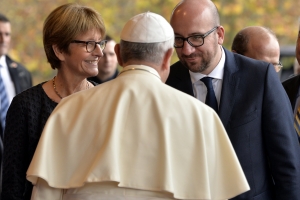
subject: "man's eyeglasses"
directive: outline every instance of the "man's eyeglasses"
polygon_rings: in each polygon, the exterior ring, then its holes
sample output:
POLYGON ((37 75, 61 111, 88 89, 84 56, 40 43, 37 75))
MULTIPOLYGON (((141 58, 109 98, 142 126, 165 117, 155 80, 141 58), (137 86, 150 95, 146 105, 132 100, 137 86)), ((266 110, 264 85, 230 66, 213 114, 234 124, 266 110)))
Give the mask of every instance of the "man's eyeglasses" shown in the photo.
POLYGON ((198 47, 203 45, 204 43, 204 38, 208 36, 211 33, 216 30, 219 26, 216 26, 204 34, 200 35, 193 35, 185 38, 183 37, 179 37, 175 36, 174 45, 175 48, 182 48, 184 45, 184 41, 186 41, 193 47, 198 47))
POLYGON ((280 61, 277 63, 273 63, 274 67, 275 67, 275 71, 278 72, 283 68, 283 66, 281 62, 280 61))
POLYGON ((86 51, 90 53, 94 51, 96 47, 96 45, 100 45, 99 46, 101 50, 104 50, 105 46, 106 46, 107 40, 103 40, 99 42, 93 41, 86 41, 74 40, 70 42, 73 43, 84 43, 86 46, 86 51))

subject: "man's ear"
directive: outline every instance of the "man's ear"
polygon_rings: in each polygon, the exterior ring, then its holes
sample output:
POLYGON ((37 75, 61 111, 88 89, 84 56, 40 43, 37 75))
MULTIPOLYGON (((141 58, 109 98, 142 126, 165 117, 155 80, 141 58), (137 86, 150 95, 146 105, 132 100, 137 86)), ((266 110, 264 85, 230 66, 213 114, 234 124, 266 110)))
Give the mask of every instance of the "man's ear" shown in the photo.
POLYGON ((174 49, 172 48, 171 48, 165 53, 161 66, 160 73, 159 73, 161 77, 162 82, 165 82, 167 79, 169 75, 170 71, 170 67, 171 59, 174 49))
POLYGON ((172 49, 171 47, 165 54, 163 59, 162 66, 163 70, 167 69, 168 71, 170 66, 172 56, 174 51, 173 47, 172 49))
POLYGON ((116 44, 114 48, 114 50, 116 54, 119 65, 123 67, 123 64, 120 53, 120 44, 116 44))
POLYGON ((236 51, 234 50, 230 50, 234 53, 236 53, 236 51))
POLYGON ((59 49, 57 45, 52 45, 52 48, 55 54, 59 59, 59 60, 64 61, 65 60, 64 55, 60 49, 59 49))
POLYGON ((224 30, 223 26, 219 26, 217 29, 218 39, 218 44, 221 45, 222 45, 224 41, 225 29, 224 30))

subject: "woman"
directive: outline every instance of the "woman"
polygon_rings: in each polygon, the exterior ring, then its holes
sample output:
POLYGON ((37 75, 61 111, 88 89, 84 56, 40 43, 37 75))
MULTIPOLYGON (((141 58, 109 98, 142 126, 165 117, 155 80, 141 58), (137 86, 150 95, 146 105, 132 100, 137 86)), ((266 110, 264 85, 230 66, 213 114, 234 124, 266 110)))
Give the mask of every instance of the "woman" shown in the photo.
POLYGON ((16 199, 29 200, 32 192, 32 184, 26 180, 26 171, 32 158, 44 126, 49 116, 60 100, 76 92, 92 88, 95 84, 87 81, 87 77, 97 76, 98 71, 97 64, 99 60, 103 55, 102 51, 105 47, 106 41, 102 40, 105 36, 105 27, 101 15, 91 8, 74 4, 65 4, 52 11, 45 21, 43 31, 43 40, 45 52, 49 63, 53 69, 57 69, 57 75, 51 80, 39 84, 31 88, 16 96, 13 100, 7 114, 4 144, 3 183, 2 200, 12 200, 16 199))

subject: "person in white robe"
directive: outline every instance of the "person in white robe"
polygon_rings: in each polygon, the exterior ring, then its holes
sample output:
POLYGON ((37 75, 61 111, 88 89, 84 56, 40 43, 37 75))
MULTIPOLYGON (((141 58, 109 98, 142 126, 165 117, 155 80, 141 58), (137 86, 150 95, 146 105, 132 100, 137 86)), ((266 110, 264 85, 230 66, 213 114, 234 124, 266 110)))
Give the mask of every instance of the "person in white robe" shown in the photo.
POLYGON ((173 52, 174 34, 172 27, 162 16, 151 12, 145 12, 135 16, 126 23, 121 33, 121 42, 114 47, 119 63, 123 68, 117 78, 85 91, 79 92, 63 99, 52 113, 47 122, 30 166, 27 172, 27 179, 34 184, 31 200, 63 200, 126 199, 130 200, 137 199, 215 199, 219 200, 231 198, 249 190, 249 186, 240 165, 223 125, 214 110, 192 97, 168 86, 164 83, 169 74, 171 57, 173 52))

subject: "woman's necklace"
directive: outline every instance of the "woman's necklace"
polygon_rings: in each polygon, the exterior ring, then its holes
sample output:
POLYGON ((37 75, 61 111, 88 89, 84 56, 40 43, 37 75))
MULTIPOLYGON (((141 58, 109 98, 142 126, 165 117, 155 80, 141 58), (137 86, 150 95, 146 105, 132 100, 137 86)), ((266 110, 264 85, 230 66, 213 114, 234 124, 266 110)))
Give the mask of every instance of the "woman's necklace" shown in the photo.
MULTIPOLYGON (((55 75, 52 81, 53 85, 53 87, 55 92, 61 100, 63 98, 58 92, 56 88, 55 80, 56 76, 55 75)), ((88 80, 86 84, 86 89, 89 89, 90 87, 89 82, 88 84, 88 80)))
POLYGON ((55 75, 52 81, 53 85, 53 87, 55 92, 60 98, 61 100, 62 98, 62 97, 58 92, 56 88, 55 81, 56 76, 55 75))

